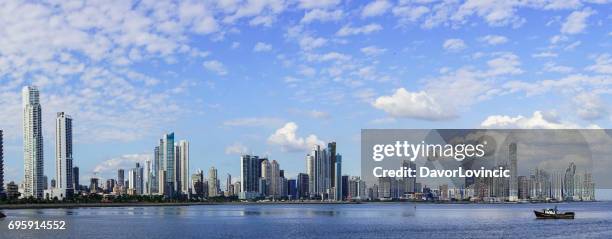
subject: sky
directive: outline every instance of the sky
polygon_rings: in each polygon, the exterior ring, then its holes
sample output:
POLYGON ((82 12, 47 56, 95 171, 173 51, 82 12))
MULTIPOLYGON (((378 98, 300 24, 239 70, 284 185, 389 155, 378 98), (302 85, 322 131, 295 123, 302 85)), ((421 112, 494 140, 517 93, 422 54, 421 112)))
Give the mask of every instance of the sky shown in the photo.
POLYGON ((612 89, 612 9, 608 0, 442 1, 417 0, 413 1, 268 0, 172 1, 161 0, 121 1, 28 1, 0 1, 0 129, 4 130, 5 152, 5 181, 21 182, 23 177, 21 88, 26 85, 39 86, 43 111, 45 172, 50 179, 54 177, 55 113, 62 111, 74 117, 74 165, 80 167, 82 184, 95 175, 104 179, 114 177, 118 168, 131 168, 138 162, 152 158, 153 150, 163 133, 174 132, 176 140, 185 139, 191 142, 190 171, 216 166, 223 183, 228 172, 239 181, 239 154, 250 153, 276 159, 289 177, 305 171, 305 156, 312 144, 336 141, 342 157, 344 174, 357 175, 360 169, 360 133, 362 128, 611 128, 610 106, 612 89))

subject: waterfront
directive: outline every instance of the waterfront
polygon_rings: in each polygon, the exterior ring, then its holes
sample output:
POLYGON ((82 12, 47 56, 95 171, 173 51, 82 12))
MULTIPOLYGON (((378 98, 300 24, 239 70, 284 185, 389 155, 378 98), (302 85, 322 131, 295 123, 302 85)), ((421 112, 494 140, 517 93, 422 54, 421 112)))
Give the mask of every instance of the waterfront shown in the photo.
POLYGON ((612 202, 592 202, 586 203, 532 204, 408 204, 386 203, 307 205, 271 204, 267 205, 215 205, 148 207, 45 209, 20 209, 3 211, 10 217, 0 220, 2 238, 208 238, 421 238, 425 237, 444 238, 612 238, 612 202), (9 220, 65 220, 67 229, 62 231, 7 230, 9 220), (577 215, 575 220, 538 220, 534 218, 532 210, 558 205, 561 210, 575 211, 577 215))

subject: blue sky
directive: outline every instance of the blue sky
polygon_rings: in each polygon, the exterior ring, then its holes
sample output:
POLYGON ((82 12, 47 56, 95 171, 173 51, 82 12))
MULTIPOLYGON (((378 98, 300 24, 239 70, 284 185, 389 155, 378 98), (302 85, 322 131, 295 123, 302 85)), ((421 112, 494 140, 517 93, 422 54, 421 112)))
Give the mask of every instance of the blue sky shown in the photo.
POLYGON ((230 172, 236 180, 239 176, 239 154, 244 152, 266 155, 278 161, 291 177, 305 170, 304 157, 311 144, 335 140, 343 157, 343 170, 354 175, 359 173, 359 133, 362 128, 610 128, 609 102, 612 90, 612 15, 608 1, 349 1, 327 0, 305 1, 262 0, 242 1, 145 1, 1 1, 0 13, 0 128, 5 131, 5 181, 22 181, 23 173, 20 88, 29 83, 41 89, 45 143, 45 172, 51 179, 54 171, 54 112, 63 111, 73 116, 75 129, 75 164, 81 168, 81 179, 83 183, 96 172, 103 178, 114 176, 117 168, 126 168, 151 156, 154 147, 163 133, 174 131, 177 138, 191 141, 191 170, 218 167, 220 176, 230 172))

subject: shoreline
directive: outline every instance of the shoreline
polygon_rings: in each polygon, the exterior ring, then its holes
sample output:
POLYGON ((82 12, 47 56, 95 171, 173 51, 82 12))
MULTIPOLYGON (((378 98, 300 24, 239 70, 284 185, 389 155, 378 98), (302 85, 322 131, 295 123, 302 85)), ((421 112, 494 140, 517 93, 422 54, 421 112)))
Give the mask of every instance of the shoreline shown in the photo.
POLYGON ((528 204, 557 203, 586 203, 603 202, 601 201, 584 201, 552 202, 529 202, 525 203, 513 202, 487 203, 455 202, 436 202, 402 201, 370 202, 330 202, 308 201, 301 202, 197 202, 155 203, 138 202, 132 203, 77 203, 33 204, 0 204, 0 210, 36 209, 61 209, 84 208, 126 207, 160 207, 183 206, 197 206, 208 205, 212 206, 223 205, 334 205, 357 204, 377 204, 400 203, 419 204, 442 205, 466 205, 470 204, 487 205, 505 205, 528 204))

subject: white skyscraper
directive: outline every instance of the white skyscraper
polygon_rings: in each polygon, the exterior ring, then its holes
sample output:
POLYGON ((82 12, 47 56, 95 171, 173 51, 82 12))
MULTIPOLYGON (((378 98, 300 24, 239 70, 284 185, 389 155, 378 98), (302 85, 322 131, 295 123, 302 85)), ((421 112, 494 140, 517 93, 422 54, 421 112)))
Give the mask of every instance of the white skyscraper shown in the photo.
POLYGON ((509 157, 510 169, 511 177, 509 181, 510 185, 509 190, 509 201, 518 201, 518 181, 517 170, 518 172, 517 163, 517 144, 513 142, 514 143, 510 143, 508 148, 509 152, 509 157))
POLYGON ((42 124, 42 119, 41 115, 42 111, 39 99, 39 92, 37 88, 32 86, 26 86, 22 89, 23 123, 23 145, 24 167, 24 197, 28 197, 43 198, 43 194, 44 186, 43 182, 44 170, 43 147, 42 124))
POLYGON ((191 185, 189 181, 190 180, 189 169, 189 142, 185 140, 181 140, 178 145, 179 149, 179 153, 178 158, 180 169, 180 175, 181 189, 180 189, 183 194, 188 194, 189 192, 189 186, 191 185))
POLYGON ((69 196, 73 193, 72 170, 73 159, 72 138, 72 118, 63 112, 58 112, 56 120, 56 177, 55 175, 57 189, 66 193, 63 195, 69 196))
POLYGON ((217 173, 217 169, 215 167, 211 167, 209 170, 209 178, 208 187, 209 191, 208 193, 209 197, 216 197, 220 195, 218 195, 219 189, 219 182, 217 173))
POLYGON ((280 174, 280 168, 278 163, 276 160, 272 160, 270 164, 270 170, 271 174, 270 177, 270 195, 274 197, 276 197, 280 196, 282 189, 280 174))
POLYGON ((151 160, 145 160, 144 180, 144 185, 143 194, 147 195, 151 195, 151 177, 152 173, 151 164, 151 160))

